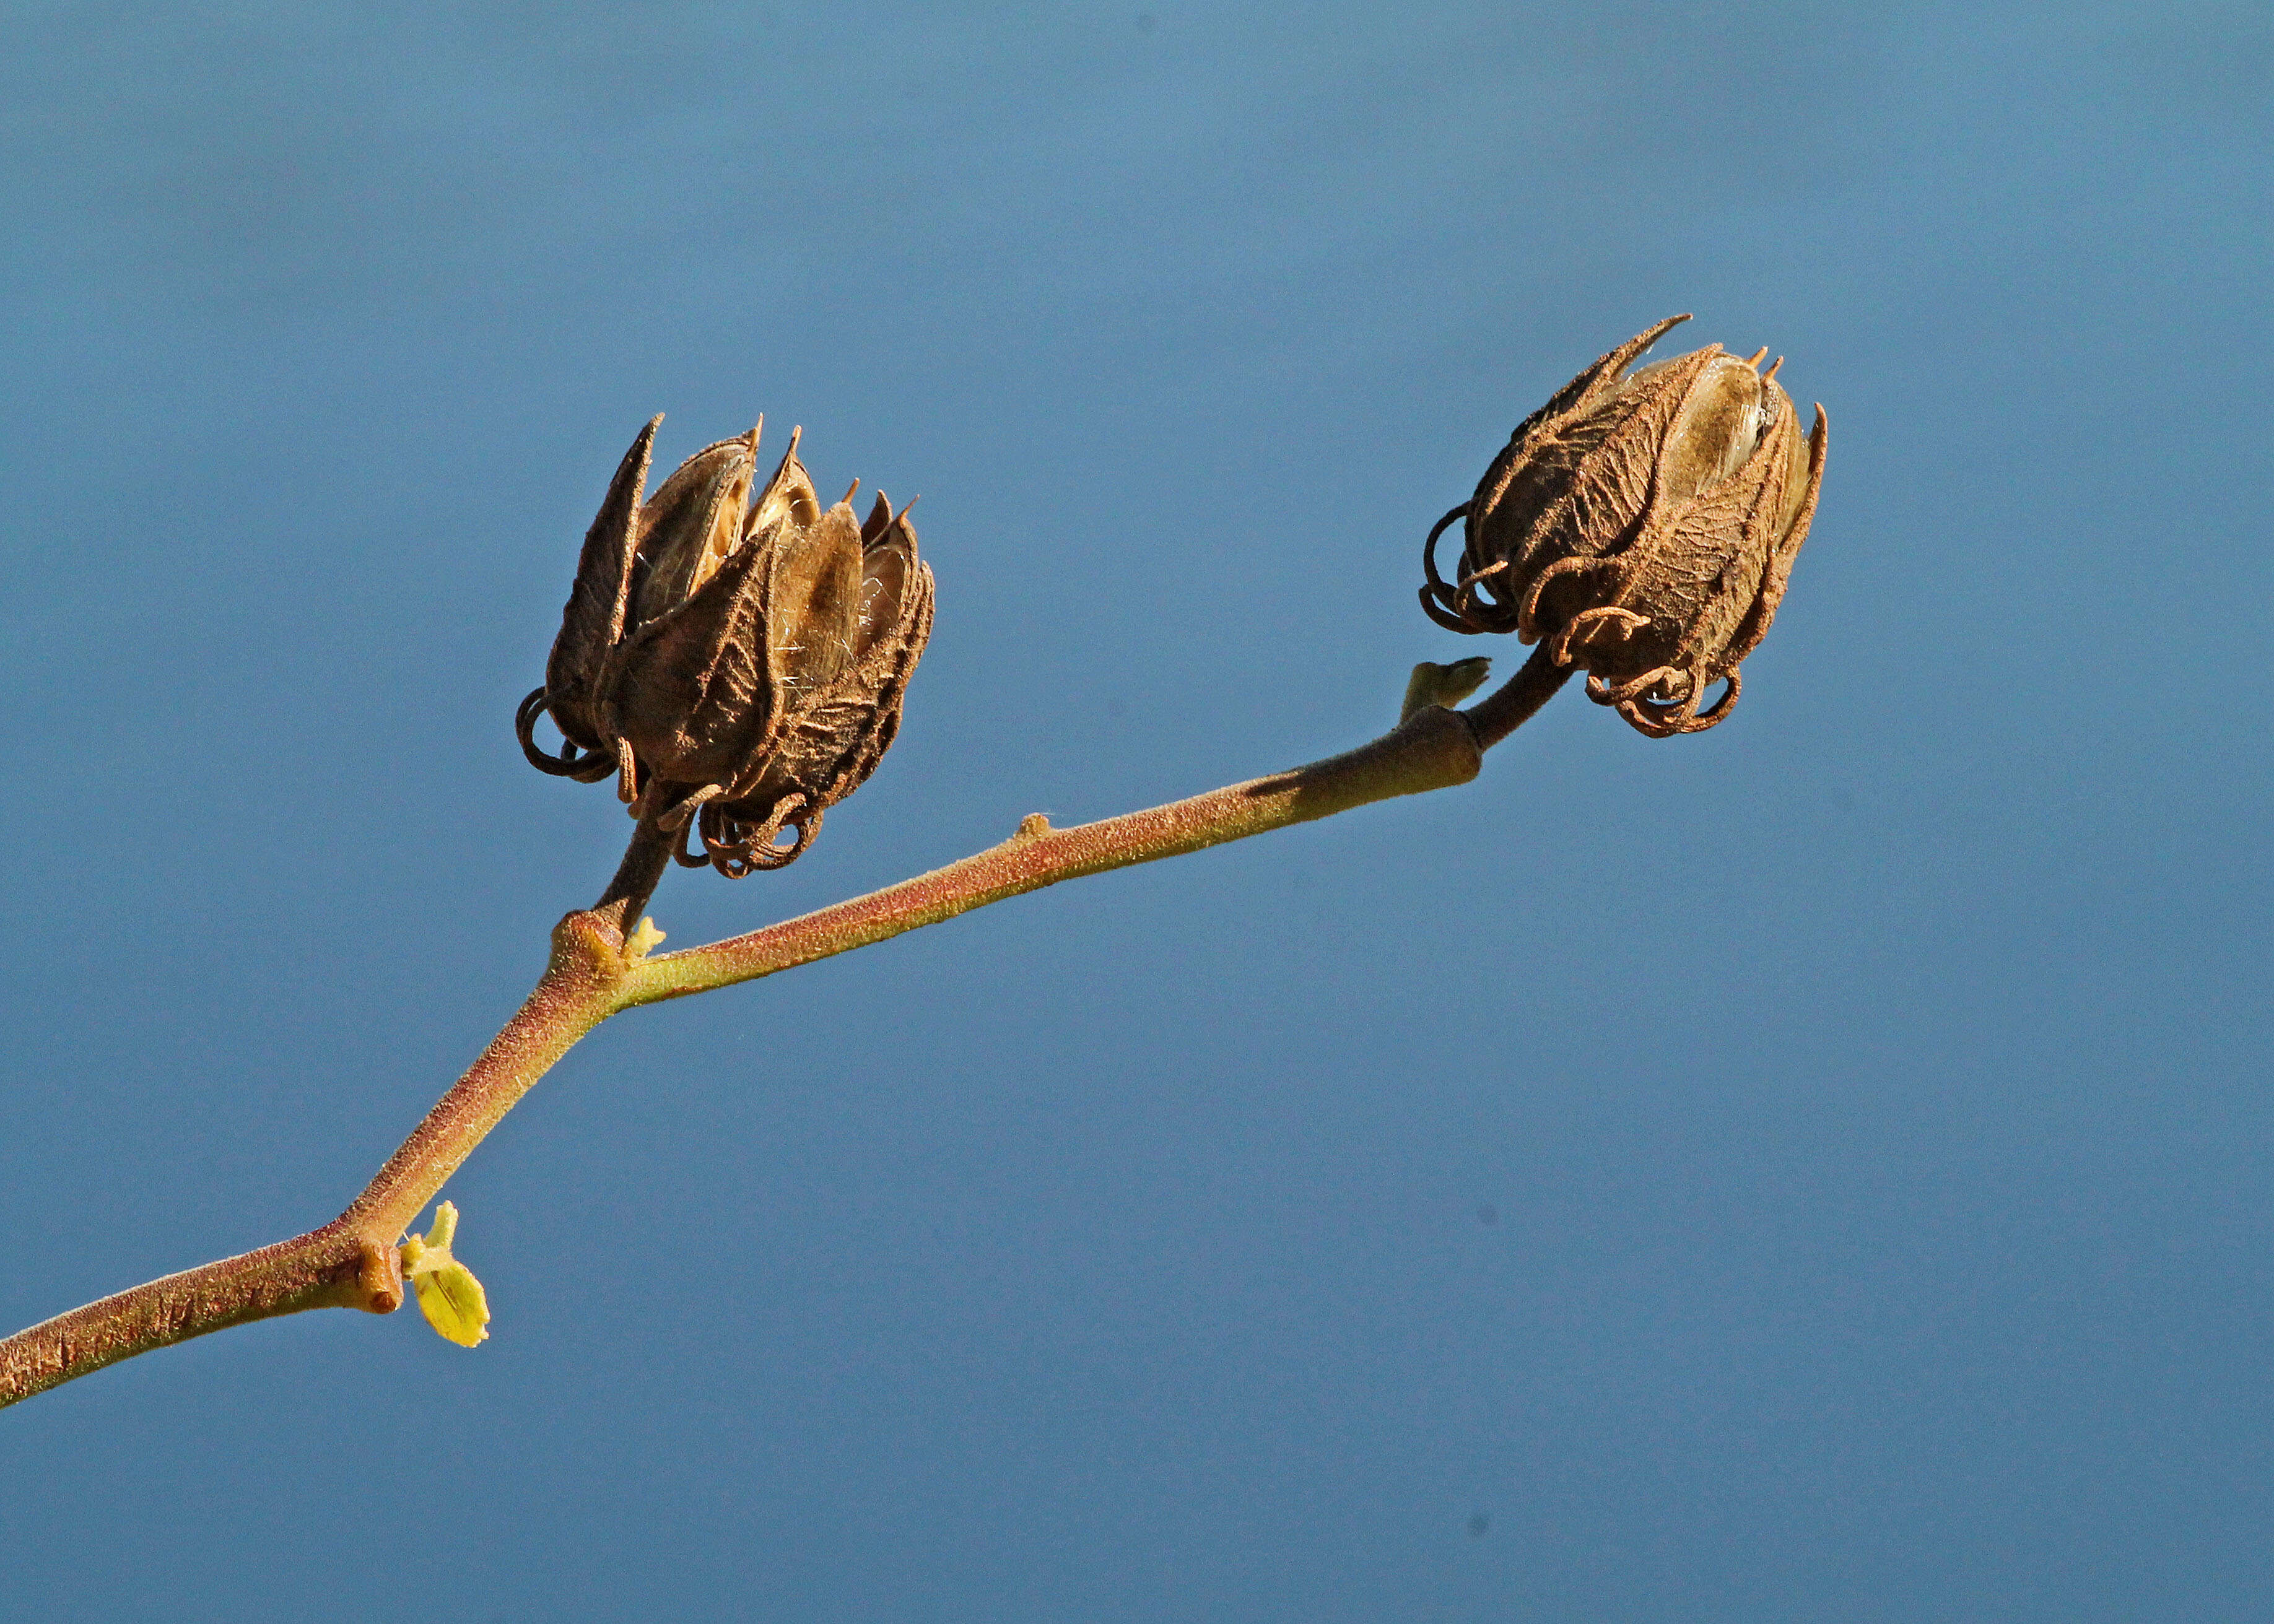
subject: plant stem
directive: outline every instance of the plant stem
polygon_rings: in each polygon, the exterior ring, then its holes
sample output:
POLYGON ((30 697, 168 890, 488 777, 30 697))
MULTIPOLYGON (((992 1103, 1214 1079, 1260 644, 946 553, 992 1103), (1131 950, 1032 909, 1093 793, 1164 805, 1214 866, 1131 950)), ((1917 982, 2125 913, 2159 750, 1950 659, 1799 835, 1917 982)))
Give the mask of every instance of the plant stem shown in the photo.
POLYGON ((620 1010, 732 985, 850 950, 1071 878, 1179 854, 1399 796, 1467 783, 1479 773, 1483 752, 1539 710, 1567 677, 1538 652, 1502 688, 1466 713, 1427 707, 1371 744, 1316 763, 1136 813, 1056 831, 1037 814, 1004 843, 937 871, 759 931, 696 949, 637 960, 627 959, 623 940, 671 860, 671 839, 643 819, 609 887, 593 909, 567 915, 554 929, 551 961, 528 1001, 338 1220, 296 1238, 158 1280, 70 1312, 0 1341, 0 1408, 125 1357, 247 1321, 333 1305, 388 1313, 403 1302, 397 1239, 493 1127, 580 1037, 620 1010))
POLYGON ((260 1250, 154 1281, 43 1322, 0 1342, 0 1408, 125 1357, 238 1324, 323 1307, 350 1307, 386 1314, 400 1305, 404 1293, 395 1245, 403 1231, 490 1129, 576 1040, 624 1004, 614 995, 623 966, 620 940, 591 912, 568 915, 555 929, 552 960, 528 1001, 343 1214, 320 1229, 260 1250))
POLYGON ((369 1249, 339 1220, 312 1233, 157 1280, 56 1317, 0 1342, 0 1405, 5 1405, 122 1359, 230 1326, 318 1307, 360 1306, 384 1312, 401 1302, 401 1283, 391 1250, 369 1249))
POLYGON ((680 843, 680 835, 658 829, 651 815, 641 818, 615 875, 591 913, 614 929, 620 937, 628 938, 671 862, 674 850, 680 843))
POLYGON ((927 875, 742 936, 644 960, 628 976, 627 1000, 640 1004, 716 989, 857 948, 1014 896, 1081 876, 1178 854, 1337 813, 1369 802, 1465 783, 1476 776, 1482 756, 1463 717, 1432 706, 1391 733, 1354 751, 1296 770, 1101 822, 1053 831, 1037 814, 1004 843, 927 875))
POLYGON ((530 997, 467 1072, 436 1104, 338 1221, 390 1248, 492 1129, 577 1041, 626 1004, 619 994, 625 966, 621 941, 597 911, 568 914, 554 929, 551 962, 530 997))
POLYGON ((1557 665, 1549 656, 1547 641, 1544 639, 1514 676, 1485 699, 1461 714, 1471 727, 1480 750, 1489 750, 1508 737, 1554 697, 1573 673, 1570 668, 1557 665))

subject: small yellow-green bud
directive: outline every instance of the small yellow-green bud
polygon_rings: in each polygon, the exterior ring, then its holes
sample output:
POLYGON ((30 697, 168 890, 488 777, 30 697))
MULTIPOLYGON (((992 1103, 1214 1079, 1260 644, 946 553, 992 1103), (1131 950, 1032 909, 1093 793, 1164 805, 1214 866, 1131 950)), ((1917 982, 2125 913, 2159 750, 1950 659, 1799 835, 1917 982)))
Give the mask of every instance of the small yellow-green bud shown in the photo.
POLYGON ((439 1335, 457 1344, 472 1348, 487 1336, 486 1326, 490 1317, 484 1289, 471 1271, 450 1252, 459 1214, 453 1204, 445 1200, 437 1206, 431 1229, 425 1236, 410 1235, 399 1249, 403 1274, 413 1285, 422 1313, 439 1335))
POLYGON ((1400 723, 1409 720, 1419 710, 1434 706, 1452 709, 1474 693, 1487 678, 1492 662, 1487 657, 1473 657, 1446 665, 1421 661, 1413 667, 1401 707, 1400 723))

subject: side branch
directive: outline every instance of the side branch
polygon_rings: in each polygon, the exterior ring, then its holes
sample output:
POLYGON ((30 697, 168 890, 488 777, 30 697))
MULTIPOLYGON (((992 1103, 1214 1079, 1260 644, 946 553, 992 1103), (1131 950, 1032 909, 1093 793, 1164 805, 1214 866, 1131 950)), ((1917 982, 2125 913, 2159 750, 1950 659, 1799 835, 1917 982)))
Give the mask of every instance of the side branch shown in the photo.
POLYGON ((876 892, 742 936, 645 960, 628 975, 623 994, 628 1004, 656 1002, 735 984, 880 941, 1002 899, 1081 876, 1175 855, 1329 816, 1377 801, 1465 784, 1478 775, 1483 753, 1465 715, 1430 706, 1390 733, 1353 751, 1295 770, 1149 809, 1058 831, 1035 816, 1005 843, 942 868, 876 892))

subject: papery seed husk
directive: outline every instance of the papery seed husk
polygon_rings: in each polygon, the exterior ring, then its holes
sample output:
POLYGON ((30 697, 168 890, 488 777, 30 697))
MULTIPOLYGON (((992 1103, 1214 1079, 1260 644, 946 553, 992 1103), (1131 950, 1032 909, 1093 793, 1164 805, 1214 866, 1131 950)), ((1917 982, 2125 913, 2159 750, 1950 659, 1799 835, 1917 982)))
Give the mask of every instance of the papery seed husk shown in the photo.
POLYGON ((663 779, 689 785, 728 781, 765 748, 778 718, 779 689, 764 653, 765 568, 772 558, 770 547, 748 544, 736 549, 687 602, 640 625, 612 658, 605 684, 608 717, 641 761, 663 779))
POLYGON ((740 538, 753 470, 756 431, 750 435, 715 443, 687 460, 667 479, 642 511, 640 531, 640 577, 632 595, 629 624, 639 627, 688 601, 717 571, 740 538))
MULTIPOLYGON (((1716 351, 1706 350, 1675 359, 1642 383, 1595 391, 1584 414, 1569 414, 1540 425, 1501 476, 1498 495, 1471 509, 1471 571, 1505 559, 1510 569, 1495 590, 1506 600, 1516 584, 1566 559, 1600 557, 1624 549, 1650 500, 1660 453, 1690 387, 1711 363, 1716 351)), ((1535 640, 1540 628, 1528 622, 1517 628, 1525 642, 1535 640)))
POLYGON ((817 812, 849 794, 871 773, 896 734, 906 687, 928 639, 933 615, 933 577, 917 556, 914 530, 902 519, 894 522, 864 558, 861 589, 870 602, 870 625, 859 629, 857 654, 827 687, 805 697, 787 715, 762 769, 736 787, 726 810, 750 821, 762 816, 781 795, 802 791, 817 812))
POLYGON ((793 429, 788 448, 774 473, 750 508, 742 532, 746 540, 758 538, 779 523, 786 523, 800 530, 817 523, 822 512, 811 478, 796 455, 802 429, 793 429))
POLYGON ((516 711, 516 729, 532 762, 547 771, 589 780, 615 771, 635 816, 656 818, 666 831, 698 826, 704 854, 679 861, 712 863, 731 876, 783 865, 808 848, 824 810, 864 782, 896 735, 906 684, 930 635, 933 578, 917 557, 915 530, 880 492, 863 523, 847 500, 824 512, 796 453, 800 434, 755 499, 750 490, 759 431, 706 447, 681 464, 647 502, 641 501, 657 424, 650 423, 620 466, 587 539, 548 668, 548 682, 516 711), (529 728, 551 708, 571 744, 555 758, 537 748, 529 728), (784 827, 796 831, 794 846, 768 845, 784 827))
POLYGON ((1423 603, 1439 623, 1466 632, 1516 631, 1525 643, 1547 636, 1552 658, 1588 671, 1588 693, 1652 734, 1702 729, 1726 715, 1737 693, 1736 668, 1769 628, 1814 510, 1825 459, 1824 413, 1805 437, 1786 392, 1757 368, 1766 350, 1743 360, 1714 346, 1626 371, 1674 321, 1663 322, 1606 354, 1522 424, 1465 507, 1441 522, 1431 539, 1457 515, 1465 520, 1460 579, 1443 581, 1431 560, 1423 603), (1730 688, 1709 711, 1698 712, 1708 689, 1726 677, 1730 688))
POLYGON ((642 502, 655 437, 663 417, 651 418, 622 458, 582 547, 577 571, 546 672, 546 703, 563 736, 588 751, 603 748, 604 732, 593 710, 594 692, 609 650, 621 637, 642 502))
POLYGON ((1814 425, 1804 441, 1796 437, 1778 519, 1779 533, 1758 598, 1734 635, 1724 659, 1725 668, 1733 673, 1758 644, 1771 626, 1785 592, 1795 558, 1807 537, 1820 492, 1828 440, 1828 419, 1821 405, 1816 406, 1814 425))
POLYGON ((840 502, 809 528, 795 530, 785 525, 774 531, 766 593, 767 659, 777 686, 793 708, 823 694, 852 661, 862 576, 860 527, 849 506, 840 502))
POLYGON ((1612 679, 1632 676, 1654 665, 1669 665, 1702 673, 1711 668, 1757 597, 1773 547, 1773 530, 1787 466, 1786 448, 1795 431, 1788 402, 1743 465, 1686 502, 1654 512, 1627 555, 1623 583, 1610 603, 1648 616, 1650 626, 1621 641, 1615 649, 1591 650, 1585 661, 1589 670, 1612 679))

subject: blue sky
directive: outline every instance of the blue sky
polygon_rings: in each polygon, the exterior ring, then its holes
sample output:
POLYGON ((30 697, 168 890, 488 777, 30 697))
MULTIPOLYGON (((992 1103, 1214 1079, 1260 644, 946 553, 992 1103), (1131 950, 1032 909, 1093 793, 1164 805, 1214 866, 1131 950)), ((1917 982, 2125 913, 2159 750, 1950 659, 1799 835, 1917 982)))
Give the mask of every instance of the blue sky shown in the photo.
POLYGON ((39 1616, 391 1620, 436 1604, 462 1617, 1127 1620, 2259 1618, 2274 1604, 2274 1205, 2266 1054, 2269 766, 2253 703, 2265 653, 2270 25, 2257 6, 1178 6, 784 7, 18 8, 0 106, 8 591, 0 600, 11 771, 0 778, 18 928, 0 941, 0 1319, 11 1329, 124 1285, 305 1229, 336 1213, 520 999, 557 915, 597 896, 628 828, 608 792, 538 778, 517 759, 511 710, 539 676, 584 528, 624 445, 659 410, 666 460, 749 426, 802 425, 814 476, 914 496, 940 616, 893 754, 804 861, 778 876, 671 876, 652 910, 677 946, 753 927, 953 860, 1042 810, 1064 824, 1331 754, 1389 724, 1412 661, 1487 652, 1419 614, 1418 542, 1545 395, 1615 342, 1677 310, 1831 413, 1830 472, 1785 608, 1724 727, 1657 743, 1568 694, 1459 789, 1020 900, 794 975, 622 1018, 576 1049, 449 1186, 498 1319, 471 1354, 403 1316, 310 1315, 226 1334, 102 1372, 0 1417, 0 1567, 39 1616))

